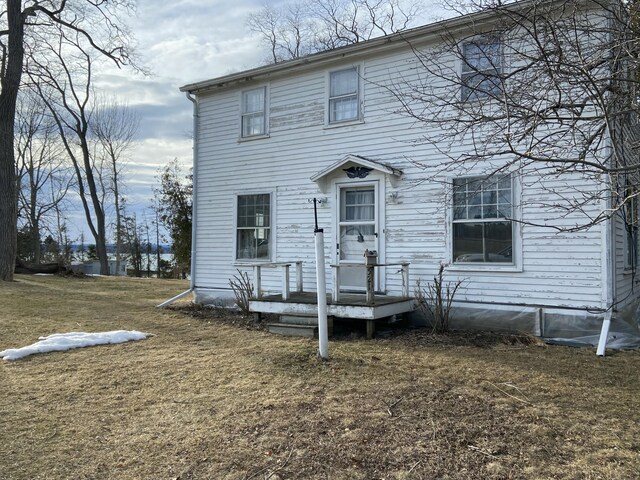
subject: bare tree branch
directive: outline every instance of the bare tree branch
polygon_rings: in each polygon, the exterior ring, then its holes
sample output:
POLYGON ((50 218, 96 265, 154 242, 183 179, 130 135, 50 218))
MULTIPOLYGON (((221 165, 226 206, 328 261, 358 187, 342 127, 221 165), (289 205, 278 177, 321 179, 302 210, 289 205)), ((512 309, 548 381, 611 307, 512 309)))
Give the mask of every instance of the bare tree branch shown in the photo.
POLYGON ((378 36, 398 32, 409 27, 418 14, 418 3, 414 3, 410 0, 313 0, 309 2, 288 3, 279 8, 267 4, 258 12, 249 16, 246 21, 249 29, 260 36, 264 45, 270 50, 269 63, 275 63, 330 49, 352 44, 378 36))
POLYGON ((638 83, 637 71, 640 31, 632 11, 633 3, 600 1, 590 3, 577 0, 550 2, 541 0, 528 2, 450 2, 454 8, 487 13, 468 17, 468 29, 444 32, 439 46, 412 46, 418 66, 404 78, 380 85, 393 95, 399 107, 396 111, 413 118, 425 133, 417 142, 434 145, 443 158, 435 165, 430 165, 423 171, 430 181, 446 181, 453 176, 474 174, 488 176, 516 172, 526 189, 536 188, 541 193, 535 198, 529 196, 526 201, 548 215, 543 225, 563 231, 586 229, 619 213, 624 217, 627 204, 639 194, 635 190, 630 195, 627 186, 640 184, 640 141, 638 83))

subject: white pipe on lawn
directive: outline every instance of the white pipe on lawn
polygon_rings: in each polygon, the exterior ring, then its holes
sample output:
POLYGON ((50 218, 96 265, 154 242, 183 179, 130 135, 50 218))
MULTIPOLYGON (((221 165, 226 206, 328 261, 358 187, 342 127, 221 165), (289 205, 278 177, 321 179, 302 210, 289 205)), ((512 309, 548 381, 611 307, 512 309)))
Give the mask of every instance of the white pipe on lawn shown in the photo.
POLYGON ((178 295, 177 295, 166 301, 156 306, 158 308, 162 308, 185 296, 193 291, 193 289, 191 288, 187 290, 178 295))
POLYGON ((326 282, 324 256, 324 242, 322 229, 316 229, 315 234, 315 243, 317 290, 318 318, 319 354, 321 358, 328 359, 328 334, 327 315, 326 282))
POLYGON ((596 354, 599 356, 605 356, 606 346, 607 341, 611 323, 612 314, 610 310, 605 313, 598 345, 596 354))

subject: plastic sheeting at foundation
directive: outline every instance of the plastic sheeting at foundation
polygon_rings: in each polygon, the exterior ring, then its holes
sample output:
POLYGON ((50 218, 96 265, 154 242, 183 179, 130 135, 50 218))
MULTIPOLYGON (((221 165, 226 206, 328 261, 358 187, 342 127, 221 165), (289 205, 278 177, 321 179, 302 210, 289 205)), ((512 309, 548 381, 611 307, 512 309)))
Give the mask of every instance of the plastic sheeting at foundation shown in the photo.
MULTIPOLYGON (((605 314, 573 309, 566 309, 532 306, 519 306, 487 304, 467 304, 459 303, 451 309, 450 328, 456 330, 471 329, 532 334, 543 338, 546 343, 580 347, 596 347, 598 343, 605 314)), ((640 347, 640 307, 623 318, 622 311, 617 316, 613 315, 606 347, 610 349, 627 349, 640 347)), ((415 312, 415 323, 429 323, 419 312, 415 312)))
MULTIPOLYGON (((598 345, 604 314, 587 319, 576 316, 556 320, 556 328, 550 330, 545 337, 546 343, 579 347, 594 347, 598 345)), ((606 348, 613 349, 628 349, 640 347, 640 307, 626 320, 622 315, 612 316, 611 324, 607 337, 606 348)))

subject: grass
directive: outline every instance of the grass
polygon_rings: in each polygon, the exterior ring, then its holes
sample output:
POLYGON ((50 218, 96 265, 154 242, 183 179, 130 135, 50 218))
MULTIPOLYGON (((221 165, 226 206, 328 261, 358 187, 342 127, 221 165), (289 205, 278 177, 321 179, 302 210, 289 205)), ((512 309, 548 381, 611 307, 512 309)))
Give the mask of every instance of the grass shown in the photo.
POLYGON ((235 316, 189 308, 158 310, 154 305, 188 288, 185 282, 105 278, 84 279, 18 276, 16 282, 0 285, 0 350, 30 344, 39 336, 58 332, 136 329, 156 335, 144 341, 33 356, 13 362, 0 362, 0 478, 7 479, 552 479, 640 479, 640 352, 610 352, 606 358, 597 358, 593 350, 541 345, 521 337, 477 335, 431 336, 418 329, 371 341, 355 338, 330 341, 330 361, 318 360, 315 341, 272 336, 235 316))

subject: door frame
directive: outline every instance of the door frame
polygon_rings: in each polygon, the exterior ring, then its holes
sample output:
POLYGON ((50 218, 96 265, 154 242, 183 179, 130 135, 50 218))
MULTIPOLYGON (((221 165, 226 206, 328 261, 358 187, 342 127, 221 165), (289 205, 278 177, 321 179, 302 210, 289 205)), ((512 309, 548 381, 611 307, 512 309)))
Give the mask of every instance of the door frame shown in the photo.
MULTIPOLYGON (((340 229, 339 223, 341 206, 341 190, 347 188, 357 188, 361 187, 374 186, 376 209, 376 223, 378 263, 385 263, 385 225, 386 221, 385 212, 385 205, 386 201, 385 188, 386 179, 384 174, 380 172, 373 172, 365 178, 356 180, 350 179, 334 179, 331 183, 331 187, 334 207, 332 209, 332 229, 333 231, 331 248, 332 252, 331 257, 333 264, 340 264, 339 251, 336 247, 339 243, 340 229)), ((385 267, 376 267, 375 290, 378 292, 386 292, 386 280, 385 267)), ((362 260, 364 266, 364 256, 362 260)))

